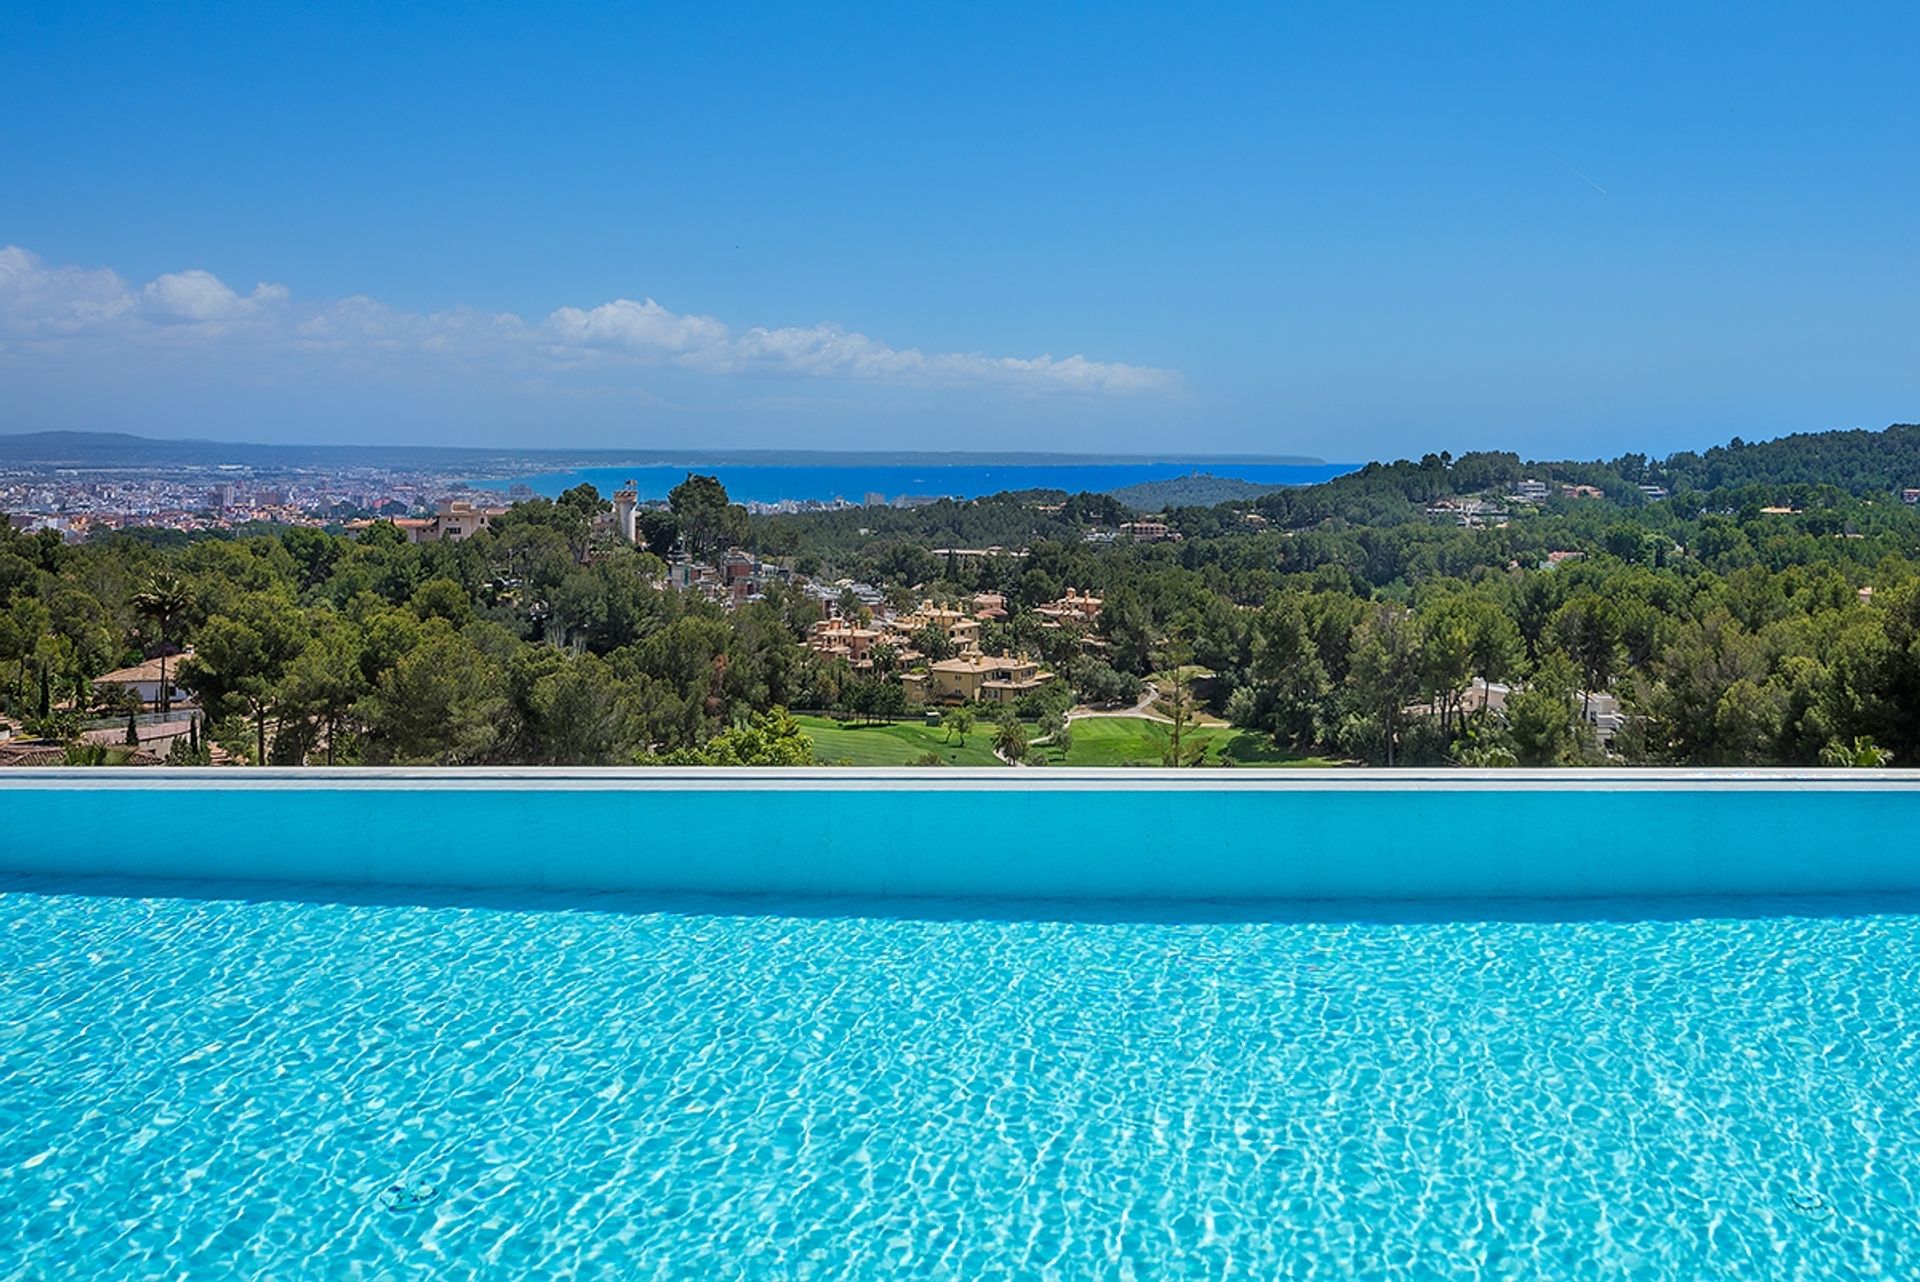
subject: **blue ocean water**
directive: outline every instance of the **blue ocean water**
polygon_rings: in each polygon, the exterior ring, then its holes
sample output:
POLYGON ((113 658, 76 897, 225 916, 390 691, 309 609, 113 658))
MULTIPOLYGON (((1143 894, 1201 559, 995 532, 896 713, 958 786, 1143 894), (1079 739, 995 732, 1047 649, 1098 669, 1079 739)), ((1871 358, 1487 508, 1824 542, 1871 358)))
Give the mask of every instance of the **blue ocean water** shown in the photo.
POLYGON ((1920 1267, 1920 918, 1912 901, 1679 901, 1531 913, 1311 911, 1248 919, 1184 909, 1127 916, 956 903, 928 915, 883 904, 497 897, 408 905, 203 885, 195 899, 131 888, 103 894, 17 881, 0 892, 0 1277, 130 1278, 1036 1279, 1317 1278, 1703 1279, 1913 1277, 1920 1267))
POLYGON ((641 499, 662 499, 692 471, 718 476, 734 500, 772 503, 787 499, 862 502, 869 493, 892 499, 908 496, 971 498, 1012 490, 1047 488, 1071 492, 1103 492, 1146 481, 1170 479, 1198 471, 1263 484, 1310 484, 1355 470, 1351 464, 1238 463, 1221 461, 1175 462, 1060 464, 933 464, 908 466, 776 465, 717 463, 712 465, 594 468, 474 482, 478 486, 503 490, 520 483, 549 498, 581 482, 591 482, 606 496, 629 480, 636 481, 641 499))

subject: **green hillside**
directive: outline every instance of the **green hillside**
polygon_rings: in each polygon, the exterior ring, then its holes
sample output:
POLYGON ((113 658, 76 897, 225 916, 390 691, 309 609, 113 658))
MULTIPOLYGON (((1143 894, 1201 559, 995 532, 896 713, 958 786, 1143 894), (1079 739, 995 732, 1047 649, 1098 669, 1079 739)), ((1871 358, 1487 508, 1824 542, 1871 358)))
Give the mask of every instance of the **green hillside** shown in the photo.
POLYGON ((1139 512, 1158 512, 1175 507, 1200 506, 1211 507, 1222 503, 1256 499, 1283 487, 1202 473, 1158 481, 1144 482, 1111 491, 1109 496, 1139 512))

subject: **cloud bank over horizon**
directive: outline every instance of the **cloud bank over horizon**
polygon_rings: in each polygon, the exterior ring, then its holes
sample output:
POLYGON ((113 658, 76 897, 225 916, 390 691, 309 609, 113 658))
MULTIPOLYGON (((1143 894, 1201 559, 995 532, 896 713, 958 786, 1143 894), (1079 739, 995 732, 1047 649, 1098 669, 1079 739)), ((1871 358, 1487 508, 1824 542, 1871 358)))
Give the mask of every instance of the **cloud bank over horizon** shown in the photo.
POLYGON ((564 306, 540 320, 464 307, 424 313, 397 309, 363 294, 330 301, 297 300, 286 286, 263 282, 243 293, 201 268, 165 273, 138 287, 107 267, 52 266, 22 246, 0 246, 0 368, 59 366, 79 375, 144 359, 311 372, 331 369, 353 377, 453 378, 480 369, 516 373, 521 388, 538 387, 552 374, 670 368, 701 375, 766 380, 835 380, 878 387, 989 391, 1099 398, 1152 396, 1178 390, 1182 377, 1174 370, 1074 356, 996 356, 973 352, 931 353, 893 345, 836 324, 734 329, 713 316, 675 312, 654 301, 619 298, 587 308, 564 306))

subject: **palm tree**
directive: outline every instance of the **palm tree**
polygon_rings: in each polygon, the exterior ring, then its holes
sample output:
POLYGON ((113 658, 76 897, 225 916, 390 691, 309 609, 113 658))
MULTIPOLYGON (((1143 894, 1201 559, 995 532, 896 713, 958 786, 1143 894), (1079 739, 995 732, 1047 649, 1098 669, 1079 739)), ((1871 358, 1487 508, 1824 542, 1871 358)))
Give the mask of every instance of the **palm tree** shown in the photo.
POLYGON ((1870 736, 1855 737, 1850 746, 1837 740, 1823 749, 1820 755, 1820 762, 1824 766, 1884 769, 1893 764, 1893 754, 1878 746, 1870 736))
POLYGON ((998 722, 995 735, 995 746, 997 751, 1012 764, 1018 764, 1026 753, 1029 743, 1024 726, 1017 719, 1009 715, 998 722))
POLYGON ((170 685, 167 674, 167 665, 169 638, 173 625, 193 604, 192 594, 186 583, 171 571, 159 570, 152 575, 146 588, 132 597, 132 604, 138 612, 156 623, 160 642, 160 673, 159 690, 162 716, 170 710, 170 685))

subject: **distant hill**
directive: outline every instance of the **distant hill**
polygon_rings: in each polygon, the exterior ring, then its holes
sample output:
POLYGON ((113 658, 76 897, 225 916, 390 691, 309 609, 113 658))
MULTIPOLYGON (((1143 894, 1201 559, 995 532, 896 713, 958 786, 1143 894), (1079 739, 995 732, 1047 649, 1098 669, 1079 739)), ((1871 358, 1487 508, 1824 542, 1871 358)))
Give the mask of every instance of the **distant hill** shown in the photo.
POLYGON ((0 463, 60 464, 89 467, 167 464, 195 466, 234 464, 256 467, 416 466, 463 469, 474 475, 512 475, 593 467, 750 465, 755 466, 1068 466, 1204 462, 1320 467, 1324 459, 1286 455, 1155 455, 1001 451, 893 451, 669 448, 605 449, 472 447, 396 445, 280 444, 149 438, 119 432, 41 431, 0 435, 0 463))
POLYGON ((1429 453, 1417 461, 1374 462, 1320 484, 1275 489, 1255 501, 1262 516, 1285 528, 1302 529, 1333 518, 1354 525, 1382 526, 1420 520, 1429 504, 1455 496, 1503 493, 1525 477, 1549 484, 1589 486, 1602 491, 1609 503, 1634 507, 1653 500, 1662 489, 1692 507, 1761 501, 1805 502, 1809 492, 1826 486, 1863 499, 1889 499, 1908 487, 1920 488, 1920 425, 1906 424, 1873 431, 1855 429, 1796 434, 1764 442, 1734 440, 1699 453, 1682 451, 1662 459, 1632 453, 1608 460, 1525 460, 1513 452, 1481 451, 1457 456, 1429 453))
POLYGON ((425 447, 318 445, 281 445, 189 439, 157 439, 116 432, 45 431, 0 435, 0 463, 54 465, 83 468, 162 467, 208 468, 228 465, 267 469, 330 468, 356 465, 482 468, 489 463, 517 466, 536 450, 515 452, 425 447))
POLYGON ((1860 429, 1796 434, 1761 442, 1732 441, 1700 453, 1680 452, 1648 468, 1675 489, 1683 487, 1703 492, 1749 485, 1811 484, 1836 486, 1858 496, 1870 496, 1920 486, 1920 425, 1900 424, 1878 431, 1860 429))
POLYGON ((1557 483, 1589 484, 1602 489, 1616 502, 1639 503, 1642 484, 1706 493, 1751 487, 1832 486, 1859 497, 1887 496, 1920 484, 1920 424, 1896 424, 1880 430, 1851 429, 1794 434, 1766 441, 1734 440, 1701 452, 1681 451, 1665 458, 1631 454, 1608 460, 1525 460, 1511 452, 1477 452, 1458 457, 1429 454, 1419 461, 1375 462, 1329 481, 1309 486, 1262 485, 1203 473, 1111 491, 1111 497, 1140 512, 1254 500, 1269 517, 1295 526, 1334 516, 1369 525, 1416 518, 1428 503, 1450 495, 1497 490, 1527 476, 1557 483))
POLYGON ((1205 473, 1195 473, 1187 476, 1130 485, 1109 492, 1111 497, 1137 511, 1156 512, 1175 507, 1209 507, 1228 502, 1257 499, 1262 496, 1287 487, 1257 483, 1205 473))

